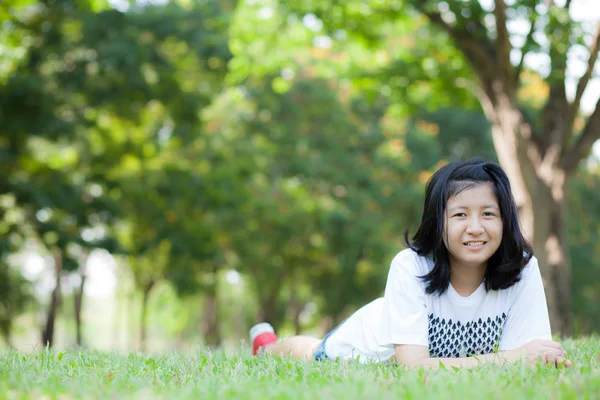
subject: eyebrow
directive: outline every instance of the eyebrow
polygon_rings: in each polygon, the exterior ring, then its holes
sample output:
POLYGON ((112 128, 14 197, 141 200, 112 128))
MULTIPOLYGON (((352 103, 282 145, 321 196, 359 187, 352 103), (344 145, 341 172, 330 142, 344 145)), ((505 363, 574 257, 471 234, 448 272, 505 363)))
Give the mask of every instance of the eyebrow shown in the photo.
MULTIPOLYGON (((490 209, 488 208, 494 209, 498 209, 500 208, 496 205, 489 204, 491 205, 485 205, 481 208, 486 209, 490 209)), ((463 206, 456 206, 448 209, 449 210, 451 211, 456 210, 466 209, 469 207, 463 206)))

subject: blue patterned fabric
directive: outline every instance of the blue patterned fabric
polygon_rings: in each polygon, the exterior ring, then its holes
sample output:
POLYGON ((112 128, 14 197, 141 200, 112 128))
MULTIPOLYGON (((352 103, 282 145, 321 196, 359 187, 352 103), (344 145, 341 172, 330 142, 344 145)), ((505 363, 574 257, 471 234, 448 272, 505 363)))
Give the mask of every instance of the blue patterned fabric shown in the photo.
POLYGON ((339 327, 343 325, 343 323, 347 320, 345 320, 333 329, 328 333, 326 335, 323 340, 319 345, 316 350, 314 356, 314 360, 317 361, 330 360, 332 359, 327 356, 325 349, 326 342, 327 340, 339 327))

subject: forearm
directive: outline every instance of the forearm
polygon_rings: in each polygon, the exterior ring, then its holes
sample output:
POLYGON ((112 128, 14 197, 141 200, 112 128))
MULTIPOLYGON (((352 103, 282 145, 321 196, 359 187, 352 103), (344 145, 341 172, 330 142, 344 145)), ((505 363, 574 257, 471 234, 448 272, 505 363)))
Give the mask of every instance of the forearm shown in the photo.
POLYGON ((398 363, 414 367, 422 367, 436 369, 442 365, 447 368, 455 367, 464 368, 470 368, 490 363, 502 364, 513 361, 510 353, 506 351, 501 351, 501 352, 482 355, 472 357, 456 358, 435 358, 425 357, 406 363, 400 362, 398 363))

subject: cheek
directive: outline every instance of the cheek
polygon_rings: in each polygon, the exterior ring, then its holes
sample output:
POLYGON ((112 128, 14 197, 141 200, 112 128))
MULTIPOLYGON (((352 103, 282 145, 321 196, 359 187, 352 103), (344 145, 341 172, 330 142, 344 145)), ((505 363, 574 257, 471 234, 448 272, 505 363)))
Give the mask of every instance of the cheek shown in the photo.
POLYGON ((503 225, 500 221, 499 223, 495 223, 491 226, 490 227, 490 231, 493 232, 497 239, 500 240, 502 239, 503 231, 503 225))
POLYGON ((444 241, 447 247, 448 247, 449 241, 451 245, 454 242, 461 241, 462 233, 461 228, 458 224, 454 223, 451 223, 447 225, 445 233, 444 241))

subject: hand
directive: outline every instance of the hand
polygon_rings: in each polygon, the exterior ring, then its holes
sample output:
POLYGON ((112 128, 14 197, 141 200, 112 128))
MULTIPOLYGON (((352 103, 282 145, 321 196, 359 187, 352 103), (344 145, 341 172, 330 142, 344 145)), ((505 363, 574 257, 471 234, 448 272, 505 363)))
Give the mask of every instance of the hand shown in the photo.
POLYGON ((562 367, 567 368, 571 366, 572 366, 572 361, 563 357, 558 357, 555 362, 554 366, 557 368, 561 368, 562 367))
POLYGON ((516 349, 509 351, 508 358, 514 361, 521 359, 525 359, 530 365, 535 365, 540 362, 544 364, 550 364, 558 368, 562 366, 567 367, 571 366, 572 362, 566 358, 566 353, 563 349, 560 343, 551 340, 535 339, 516 349))

